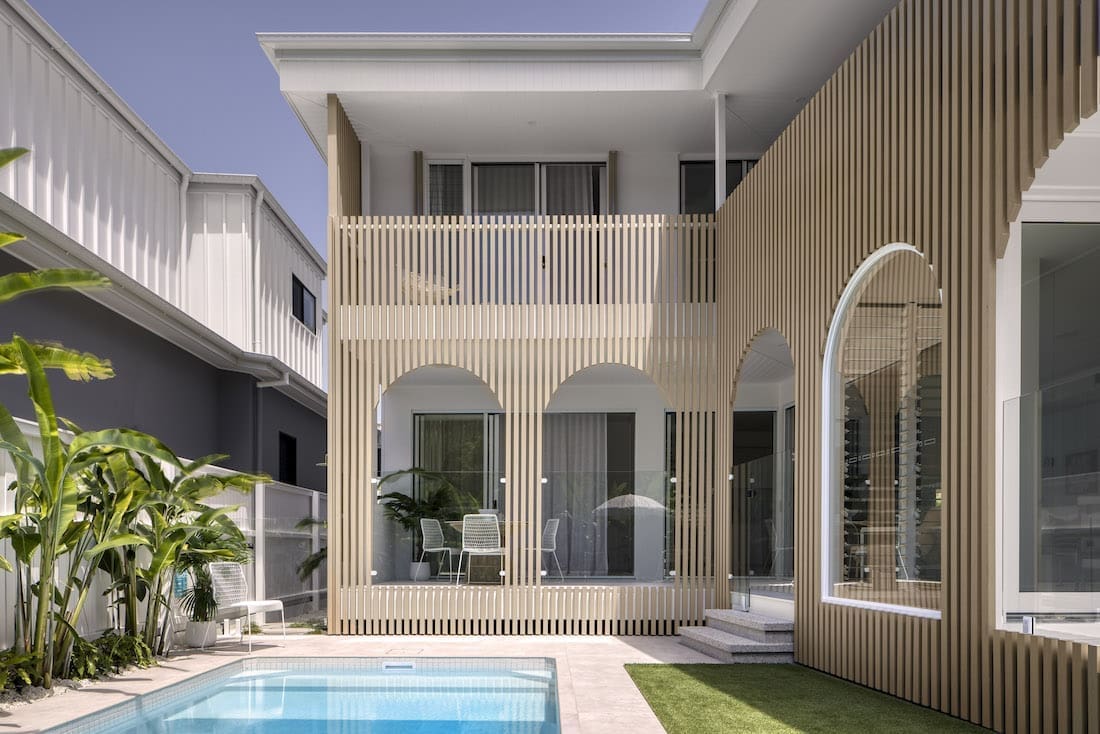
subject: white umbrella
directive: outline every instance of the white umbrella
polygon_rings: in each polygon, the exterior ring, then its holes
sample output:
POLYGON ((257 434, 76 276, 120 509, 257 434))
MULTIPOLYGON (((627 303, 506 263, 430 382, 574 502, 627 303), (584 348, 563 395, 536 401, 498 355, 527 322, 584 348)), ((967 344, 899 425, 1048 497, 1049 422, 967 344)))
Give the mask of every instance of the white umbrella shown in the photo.
POLYGON ((635 509, 668 511, 668 508, 656 500, 644 496, 633 494, 623 494, 610 499, 605 502, 594 509, 594 512, 625 509, 635 509))

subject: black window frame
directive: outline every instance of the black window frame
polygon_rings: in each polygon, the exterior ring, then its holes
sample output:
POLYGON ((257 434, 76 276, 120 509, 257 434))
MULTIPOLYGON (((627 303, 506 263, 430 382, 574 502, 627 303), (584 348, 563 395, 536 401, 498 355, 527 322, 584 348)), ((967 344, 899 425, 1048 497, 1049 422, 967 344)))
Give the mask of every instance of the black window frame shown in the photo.
POLYGON ((292 292, 291 297, 292 315, 313 333, 317 334, 317 303, 316 296, 296 276, 292 275, 292 292), (307 310, 307 301, 310 306, 307 310))

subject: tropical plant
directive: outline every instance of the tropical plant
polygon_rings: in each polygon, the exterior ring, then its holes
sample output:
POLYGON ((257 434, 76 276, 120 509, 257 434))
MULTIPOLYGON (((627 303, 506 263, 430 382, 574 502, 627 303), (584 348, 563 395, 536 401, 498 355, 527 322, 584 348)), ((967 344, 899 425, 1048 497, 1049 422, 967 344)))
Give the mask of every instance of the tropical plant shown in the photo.
MULTIPOLYGON (((118 451, 179 467, 179 461, 168 448, 151 436, 127 429, 110 429, 80 433, 67 443, 62 438, 46 373, 33 348, 18 335, 13 340, 26 375, 38 428, 39 456, 35 454, 10 412, 0 405, 0 448, 10 455, 16 467, 14 514, 0 517, 0 537, 11 541, 16 561, 16 650, 38 656, 43 686, 51 686, 56 657, 68 651, 55 648, 57 639, 69 640, 75 626, 66 618, 68 610, 56 614, 57 597, 69 592, 56 582, 61 560, 82 544, 94 522, 79 511, 84 496, 79 476, 107 452, 118 451), (37 581, 33 581, 32 568, 38 566, 37 581)), ((128 532, 103 539, 83 552, 83 556, 68 558, 70 570, 86 557, 124 546, 147 542, 128 532)))
POLYGON ((267 476, 234 474, 225 477, 205 472, 211 464, 225 459, 225 455, 212 455, 187 464, 158 462, 146 456, 131 453, 122 456, 115 480, 117 486, 134 486, 142 498, 139 511, 129 524, 130 531, 142 541, 109 549, 102 557, 99 567, 111 574, 121 611, 122 627, 125 634, 139 636, 156 655, 166 653, 170 640, 168 632, 171 576, 182 565, 193 565, 200 556, 207 561, 239 557, 238 546, 245 545, 240 530, 228 516, 236 507, 211 507, 204 502, 229 489, 247 492, 267 476))
POLYGON ((478 505, 471 497, 459 491, 447 477, 440 473, 417 468, 411 468, 388 474, 380 478, 378 484, 379 490, 384 485, 406 476, 415 478, 419 486, 412 494, 396 491, 383 494, 378 499, 384 507, 385 515, 407 531, 412 532, 414 539, 413 557, 418 558, 421 552, 420 520, 424 518, 457 519, 470 512, 476 512, 478 505))
POLYGON ((180 600, 181 608, 192 622, 213 622, 218 610, 212 581, 206 564, 214 561, 227 561, 244 564, 251 560, 251 553, 245 537, 234 524, 232 528, 223 526, 206 528, 195 533, 187 543, 182 547, 174 570, 176 574, 189 574, 193 582, 180 600))

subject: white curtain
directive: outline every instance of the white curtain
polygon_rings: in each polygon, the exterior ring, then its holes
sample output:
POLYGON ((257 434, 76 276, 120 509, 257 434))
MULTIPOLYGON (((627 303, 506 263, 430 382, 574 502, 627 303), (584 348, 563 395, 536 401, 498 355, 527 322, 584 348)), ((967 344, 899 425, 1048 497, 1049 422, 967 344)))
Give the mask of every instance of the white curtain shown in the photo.
POLYGON ((607 547, 607 511, 597 510, 608 499, 607 480, 607 420, 605 414, 546 414, 544 418, 544 467, 548 480, 543 495, 543 520, 557 517, 560 521, 557 538, 557 558, 566 575, 579 576, 606 576, 608 572, 607 547))

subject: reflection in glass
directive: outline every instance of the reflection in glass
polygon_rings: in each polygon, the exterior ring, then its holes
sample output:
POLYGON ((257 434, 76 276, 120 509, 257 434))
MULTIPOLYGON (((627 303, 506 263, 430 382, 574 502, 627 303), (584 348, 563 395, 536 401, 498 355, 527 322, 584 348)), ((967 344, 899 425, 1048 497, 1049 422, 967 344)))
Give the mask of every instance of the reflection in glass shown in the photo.
POLYGON ((834 595, 909 606, 938 608, 939 598, 942 497, 940 458, 941 433, 942 317, 938 288, 925 261, 915 253, 901 252, 888 257, 860 283, 857 299, 841 319, 842 341, 837 367, 841 378, 843 415, 839 417, 843 440, 837 444, 842 471, 836 533, 840 546, 839 567, 834 569, 834 595))

